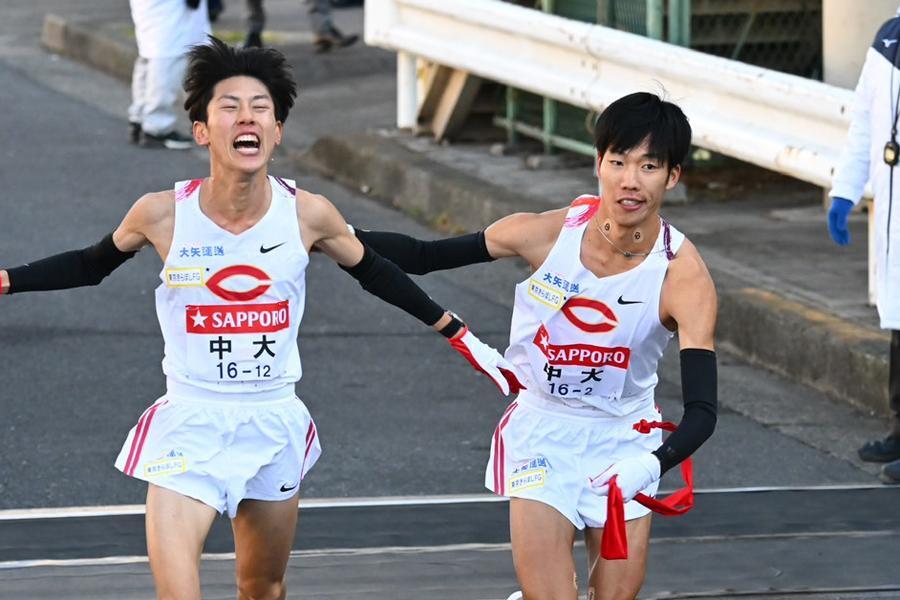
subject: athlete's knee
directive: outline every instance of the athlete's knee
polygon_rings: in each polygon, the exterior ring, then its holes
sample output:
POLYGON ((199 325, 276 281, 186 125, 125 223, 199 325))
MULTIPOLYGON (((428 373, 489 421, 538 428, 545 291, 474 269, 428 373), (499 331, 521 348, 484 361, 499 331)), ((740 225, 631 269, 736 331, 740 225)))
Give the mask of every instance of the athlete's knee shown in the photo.
POLYGON ((602 581, 590 587, 587 596, 588 600, 635 600, 642 586, 644 577, 643 573, 636 575, 631 575, 614 579, 610 577, 609 581, 602 581))
POLYGON ((551 581, 546 578, 538 578, 531 580, 528 579, 520 580, 523 596, 525 600, 575 600, 577 597, 577 585, 574 573, 571 579, 565 578, 555 581, 551 581))
POLYGON ((238 584, 239 600, 284 600, 286 597, 286 585, 283 579, 279 580, 275 580, 263 577, 247 577, 238 579, 238 584))
POLYGON ((577 592, 574 588, 570 589, 554 590, 538 590, 530 589, 526 586, 521 586, 523 587, 522 591, 524 600, 575 600, 577 597, 577 592))

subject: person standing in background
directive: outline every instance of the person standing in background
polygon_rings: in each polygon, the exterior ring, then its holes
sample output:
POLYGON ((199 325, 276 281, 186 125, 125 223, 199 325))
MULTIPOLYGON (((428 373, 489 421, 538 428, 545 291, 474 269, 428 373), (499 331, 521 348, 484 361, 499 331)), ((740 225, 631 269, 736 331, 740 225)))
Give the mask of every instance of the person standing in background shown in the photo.
MULTIPOLYGON (((315 36, 313 42, 314 49, 318 53, 323 53, 329 51, 334 47, 340 48, 349 46, 357 42, 360 37, 356 34, 346 35, 339 31, 334 24, 332 16, 332 8, 330 0, 304 0, 309 14, 310 24, 315 36)), ((263 6, 263 0, 247 0, 248 14, 248 31, 244 47, 262 47, 262 42, 261 36, 265 26, 265 12, 263 6)))
POLYGON ((223 0, 208 0, 207 4, 208 10, 209 19, 211 23, 215 22, 223 11, 225 7, 223 0))
POLYGON ((183 150, 193 147, 193 138, 176 130, 178 112, 176 107, 187 63, 186 55, 191 46, 204 43, 211 32, 207 0, 129 0, 138 52, 132 75, 132 102, 128 110, 131 142, 145 147, 183 150))
POLYGON ((900 8, 898 14, 881 26, 868 50, 856 90, 848 138, 834 176, 830 193, 832 201, 828 216, 829 233, 836 244, 845 245, 851 241, 846 222, 850 211, 861 200, 866 182, 871 182, 875 199, 876 302, 882 328, 891 331, 889 370, 889 402, 891 417, 889 433, 884 439, 867 442, 858 451, 863 461, 887 463, 882 468, 882 479, 887 483, 900 484, 900 223, 896 223, 900 209, 900 146, 897 129, 900 105, 900 8), (897 192, 898 208, 893 208, 894 192, 897 192))

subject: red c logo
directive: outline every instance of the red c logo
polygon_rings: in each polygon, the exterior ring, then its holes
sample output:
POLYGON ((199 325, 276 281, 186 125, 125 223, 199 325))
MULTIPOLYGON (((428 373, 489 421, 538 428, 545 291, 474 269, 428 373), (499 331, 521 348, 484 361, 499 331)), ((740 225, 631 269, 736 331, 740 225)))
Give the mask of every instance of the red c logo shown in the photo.
POLYGON ((206 285, 211 292, 223 299, 232 302, 246 302, 254 299, 264 294, 272 284, 270 278, 262 269, 247 265, 236 265, 222 269, 207 281, 206 285), (246 291, 239 292, 223 288, 220 284, 232 276, 247 276, 259 281, 260 285, 246 291))
POLYGON ((561 310, 570 322, 583 331, 591 333, 601 333, 613 330, 618 324, 618 320, 615 314, 608 306, 601 302, 587 298, 579 297, 573 297, 567 301, 561 310), (596 323, 589 323, 579 318, 574 312, 573 308, 584 308, 594 310, 600 313, 604 318, 604 320, 596 323))

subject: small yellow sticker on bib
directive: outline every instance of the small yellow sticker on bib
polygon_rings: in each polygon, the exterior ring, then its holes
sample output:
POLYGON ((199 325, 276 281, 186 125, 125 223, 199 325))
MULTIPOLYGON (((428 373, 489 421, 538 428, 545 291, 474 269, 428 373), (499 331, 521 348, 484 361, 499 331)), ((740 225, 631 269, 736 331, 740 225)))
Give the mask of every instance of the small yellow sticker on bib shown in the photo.
POLYGON ((169 268, 165 270, 165 281, 167 287, 200 287, 204 285, 204 268, 169 268))
POLYGON ((144 464, 144 476, 149 478, 179 474, 186 471, 186 460, 182 457, 167 457, 162 459, 144 464))
POLYGON ((507 489, 512 493, 534 488, 539 488, 545 486, 546 473, 546 469, 542 468, 537 468, 516 473, 509 477, 507 489))
POLYGON ((528 294, 536 300, 555 309, 559 309, 564 303, 563 295, 559 292, 547 286, 535 279, 529 279, 528 294))

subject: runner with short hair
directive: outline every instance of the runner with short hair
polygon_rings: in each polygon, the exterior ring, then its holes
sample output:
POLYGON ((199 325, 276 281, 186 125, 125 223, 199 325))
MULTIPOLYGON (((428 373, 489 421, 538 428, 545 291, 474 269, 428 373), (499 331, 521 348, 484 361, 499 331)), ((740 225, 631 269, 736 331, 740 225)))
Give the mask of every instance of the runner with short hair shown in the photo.
POLYGON ((695 246, 658 214, 665 192, 677 185, 691 141, 691 126, 678 106, 647 93, 634 93, 611 103, 596 123, 597 172, 604 195, 579 197, 568 207, 537 214, 519 213, 502 218, 481 232, 444 240, 420 241, 397 233, 357 230, 355 235, 408 272, 419 274, 512 256, 525 258, 532 274, 516 286, 509 346, 505 353, 527 387, 507 409, 494 433, 485 484, 493 493, 510 497, 510 528, 515 569, 526 600, 577 598, 572 551, 576 530, 584 530, 589 558, 588 598, 595 600, 634 599, 644 579, 650 528, 650 508, 670 514, 686 510, 691 504, 689 468, 687 489, 661 503, 653 501, 661 475, 686 459, 713 433, 717 416, 716 361, 713 342, 718 302, 713 282, 695 246), (676 330, 679 336, 684 412, 677 430, 663 442, 660 428, 675 428, 663 422, 654 399, 658 362, 676 330))
POLYGON ((325 197, 296 188, 294 182, 267 174, 267 167, 296 96, 296 84, 283 55, 274 49, 234 49, 215 39, 191 50, 185 88, 195 141, 209 150, 210 168, 207 178, 178 182, 172 190, 147 194, 136 201, 116 230, 94 245, 0 272, 3 294, 95 285, 143 247, 152 245, 163 261, 155 307, 165 342, 166 394, 145 411, 127 437, 115 465, 127 475, 147 481, 146 531, 149 557, 159 598, 200 598, 199 563, 204 542, 217 512, 228 512, 234 529, 238 599, 285 599, 284 576, 296 526, 300 483, 322 452, 315 425, 304 404, 293 393, 302 373, 296 339, 305 304, 305 276, 311 250, 323 252, 359 281, 366 290, 436 328, 477 369, 490 377, 505 394, 521 389, 509 365, 496 351, 480 342, 458 318, 444 311, 400 270, 351 235, 341 214, 325 197))

